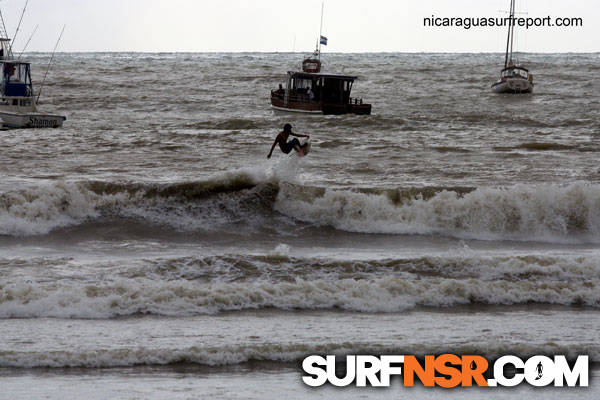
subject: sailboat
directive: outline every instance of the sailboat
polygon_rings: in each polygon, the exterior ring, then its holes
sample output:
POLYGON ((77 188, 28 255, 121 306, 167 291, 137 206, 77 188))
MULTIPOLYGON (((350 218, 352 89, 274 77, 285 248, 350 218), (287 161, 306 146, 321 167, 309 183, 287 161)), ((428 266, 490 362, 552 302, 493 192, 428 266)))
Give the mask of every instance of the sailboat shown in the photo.
MULTIPOLYGON (((497 93, 512 93, 516 94, 523 93, 532 93, 534 87, 533 76, 528 69, 516 64, 513 59, 514 29, 514 23, 509 23, 509 25, 504 68, 501 72, 500 80, 492 85, 492 90, 497 93)), ((515 0, 511 0, 510 9, 510 21, 514 21, 515 11, 515 0)))
POLYGON ((0 12, 0 120, 0 124, 6 128, 56 128, 62 126, 67 117, 39 112, 37 108, 37 100, 31 76, 31 63, 14 58, 12 50, 11 41, 8 37, 4 23, 0 12))

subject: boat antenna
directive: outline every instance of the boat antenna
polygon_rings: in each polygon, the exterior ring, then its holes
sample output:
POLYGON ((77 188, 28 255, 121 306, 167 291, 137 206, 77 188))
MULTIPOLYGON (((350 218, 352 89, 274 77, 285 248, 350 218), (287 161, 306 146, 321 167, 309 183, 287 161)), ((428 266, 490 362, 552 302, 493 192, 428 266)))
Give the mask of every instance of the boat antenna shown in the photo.
POLYGON ((37 31, 39 24, 37 24, 33 32, 26 43, 23 49, 19 55, 17 59, 18 60, 20 60, 22 55, 25 51, 27 49, 28 45, 37 31))
MULTIPOLYGON (((22 11, 20 19, 18 24, 14 35, 11 43, 14 43, 17 35, 19 31, 21 24, 23 20, 24 14, 25 14, 28 3, 29 0, 26 0, 25 4, 22 11)), ((11 46, 12 48, 12 45, 11 46)))
POLYGON ((66 25, 63 25, 63 27, 60 34, 52 53, 52 55, 45 73, 42 83, 40 87, 40 90, 37 97, 36 102, 39 101, 45 82, 47 76, 53 61, 56 50, 59 44, 64 32, 66 25))
POLYGON ((320 61, 321 49, 321 40, 322 34, 323 20, 324 6, 324 2, 323 0, 322 5, 321 19, 320 26, 320 31, 318 41, 318 55, 320 61))

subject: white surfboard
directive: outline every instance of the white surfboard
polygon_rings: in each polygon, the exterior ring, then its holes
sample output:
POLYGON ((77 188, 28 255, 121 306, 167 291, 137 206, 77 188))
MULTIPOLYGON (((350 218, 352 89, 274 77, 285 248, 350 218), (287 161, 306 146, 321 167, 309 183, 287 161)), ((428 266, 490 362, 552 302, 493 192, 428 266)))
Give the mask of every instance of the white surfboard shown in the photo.
POLYGON ((301 148, 298 154, 299 157, 303 157, 309 154, 311 149, 311 143, 309 139, 308 138, 301 146, 301 148))

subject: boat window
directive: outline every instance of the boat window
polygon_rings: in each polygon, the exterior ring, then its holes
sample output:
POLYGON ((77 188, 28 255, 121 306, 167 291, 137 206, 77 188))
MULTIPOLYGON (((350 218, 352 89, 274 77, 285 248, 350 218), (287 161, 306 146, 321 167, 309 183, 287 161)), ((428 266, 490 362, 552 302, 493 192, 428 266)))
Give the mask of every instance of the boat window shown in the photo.
POLYGON ((309 79, 298 79, 296 88, 301 89, 305 89, 312 86, 312 81, 309 79))
POLYGON ((13 76, 15 72, 15 66, 12 64, 4 64, 4 75, 9 76, 13 76))

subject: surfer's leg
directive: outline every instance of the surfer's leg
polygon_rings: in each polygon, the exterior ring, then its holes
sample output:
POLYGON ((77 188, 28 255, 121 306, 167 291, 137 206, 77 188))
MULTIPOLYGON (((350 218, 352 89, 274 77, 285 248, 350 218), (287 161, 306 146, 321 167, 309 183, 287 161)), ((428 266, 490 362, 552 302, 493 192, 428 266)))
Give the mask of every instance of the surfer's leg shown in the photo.
POLYGON ((296 138, 294 138, 289 144, 298 152, 301 148, 301 146, 299 140, 296 138))
POLYGON ((296 139, 294 139, 286 143, 285 144, 283 149, 282 147, 282 151, 286 154, 288 154, 293 150, 294 150, 298 151, 299 147, 299 141, 296 139))

